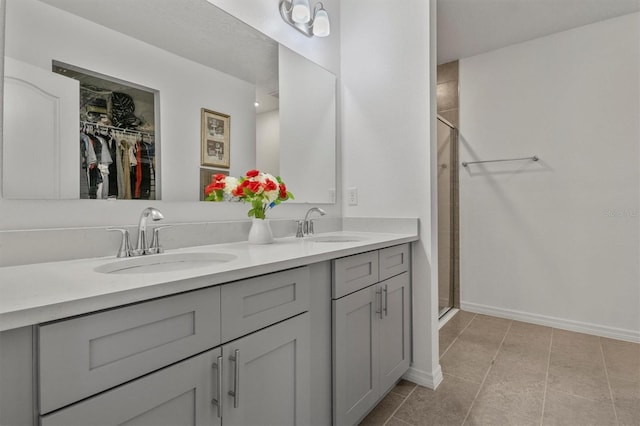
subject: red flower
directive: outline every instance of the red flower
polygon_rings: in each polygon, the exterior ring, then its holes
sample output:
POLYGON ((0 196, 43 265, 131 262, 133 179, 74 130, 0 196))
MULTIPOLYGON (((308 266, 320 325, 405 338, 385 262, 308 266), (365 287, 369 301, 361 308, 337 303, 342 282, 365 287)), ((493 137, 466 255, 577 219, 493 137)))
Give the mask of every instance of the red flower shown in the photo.
POLYGON ((250 178, 258 176, 260 172, 258 170, 254 169, 253 170, 249 170, 246 174, 246 176, 250 178))
POLYGON ((223 174, 216 174, 212 176, 212 182, 217 181, 221 181, 225 179, 227 177, 223 174))
POLYGON ((276 183, 269 179, 267 179, 264 185, 264 190, 267 191, 272 191, 277 189, 277 187, 276 183))
POLYGON ((209 194, 215 190, 214 185, 216 184, 212 183, 207 186, 206 186, 205 190, 205 194, 209 194))
POLYGON ((232 191, 232 195, 235 197, 240 197, 244 195, 243 187, 242 185, 241 185, 236 186, 232 191))
POLYGON ((284 183, 280 183, 279 188, 279 197, 283 199, 286 199, 287 197, 287 189, 285 184, 284 183))
POLYGON ((259 192, 261 188, 261 186, 260 182, 254 181, 246 181, 244 182, 249 182, 246 186, 246 188, 254 194, 259 192))

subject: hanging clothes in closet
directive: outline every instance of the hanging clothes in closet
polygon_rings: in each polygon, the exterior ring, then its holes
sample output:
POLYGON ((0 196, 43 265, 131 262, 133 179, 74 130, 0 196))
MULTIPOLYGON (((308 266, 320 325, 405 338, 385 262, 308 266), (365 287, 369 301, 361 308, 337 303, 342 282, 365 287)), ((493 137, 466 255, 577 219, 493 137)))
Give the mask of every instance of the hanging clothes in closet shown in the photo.
POLYGON ((155 186, 154 165, 155 146, 151 135, 126 129, 122 129, 91 123, 83 123, 80 134, 80 161, 81 165, 80 198, 99 199, 115 198, 120 199, 151 199, 151 187, 155 186))

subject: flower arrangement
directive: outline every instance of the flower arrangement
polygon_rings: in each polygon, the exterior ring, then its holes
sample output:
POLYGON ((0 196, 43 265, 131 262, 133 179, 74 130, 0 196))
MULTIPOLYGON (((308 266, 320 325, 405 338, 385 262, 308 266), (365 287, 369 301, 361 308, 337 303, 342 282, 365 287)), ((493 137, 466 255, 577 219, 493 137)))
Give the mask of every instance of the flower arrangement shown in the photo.
POLYGON ((275 177, 273 175, 253 169, 246 172, 245 176, 238 178, 217 174, 212 177, 212 181, 205 189, 206 201, 231 201, 236 200, 251 203, 252 208, 248 211, 248 216, 258 219, 265 219, 267 210, 276 206, 282 202, 294 198, 293 194, 287 190, 286 185, 279 176, 275 177))

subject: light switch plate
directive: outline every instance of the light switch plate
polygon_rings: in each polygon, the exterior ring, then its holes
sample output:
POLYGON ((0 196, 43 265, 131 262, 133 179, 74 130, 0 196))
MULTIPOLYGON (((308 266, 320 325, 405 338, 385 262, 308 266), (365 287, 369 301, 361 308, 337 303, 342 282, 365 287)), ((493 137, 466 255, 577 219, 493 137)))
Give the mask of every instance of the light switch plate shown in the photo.
POLYGON ((358 195, 357 188, 355 187, 351 187, 347 189, 347 195, 348 205, 351 206, 357 206, 358 204, 358 195))
POLYGON ((329 198, 329 203, 336 203, 336 192, 335 188, 332 188, 328 190, 329 198))

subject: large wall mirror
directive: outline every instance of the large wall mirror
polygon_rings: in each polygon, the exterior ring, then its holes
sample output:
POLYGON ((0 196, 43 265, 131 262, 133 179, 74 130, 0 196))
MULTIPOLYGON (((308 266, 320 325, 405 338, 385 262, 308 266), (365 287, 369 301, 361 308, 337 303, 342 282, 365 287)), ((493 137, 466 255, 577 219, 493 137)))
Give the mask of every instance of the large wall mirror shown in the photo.
MULTIPOLYGON (((238 176, 255 167, 283 178, 296 197, 296 202, 335 203, 336 167, 336 80, 333 74, 283 46, 204 0, 6 0, 4 135, 3 140, 3 195, 9 199, 80 199, 81 160, 79 131, 87 114, 86 104, 80 104, 84 84, 78 77, 68 78, 54 68, 61 65, 152 93, 155 104, 140 121, 140 125, 153 122, 153 128, 130 128, 151 135, 154 153, 153 164, 155 198, 167 201, 193 201, 201 199, 202 178, 219 171, 238 176), (201 156, 205 136, 201 124, 203 110, 219 113, 227 127, 224 132, 229 164, 218 166, 203 163, 201 156), (34 190, 33 175, 42 176, 45 184, 34 190), (11 95, 16 86, 20 86, 19 102, 11 95), (31 82, 43 78, 46 89, 31 82)), ((91 105, 92 111, 104 107, 99 102, 91 105)), ((92 80, 92 89, 102 89, 92 80)))

